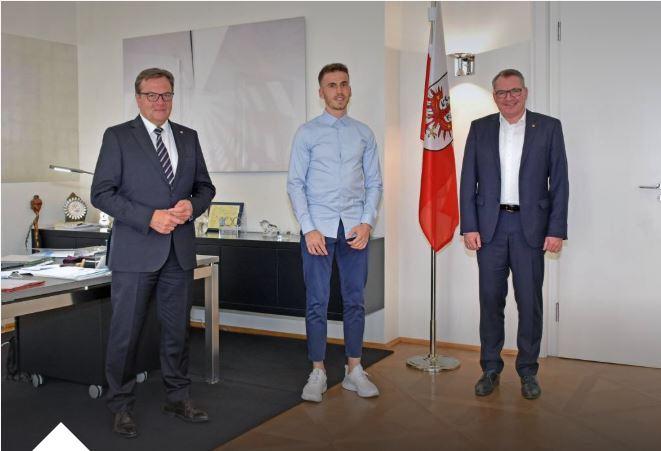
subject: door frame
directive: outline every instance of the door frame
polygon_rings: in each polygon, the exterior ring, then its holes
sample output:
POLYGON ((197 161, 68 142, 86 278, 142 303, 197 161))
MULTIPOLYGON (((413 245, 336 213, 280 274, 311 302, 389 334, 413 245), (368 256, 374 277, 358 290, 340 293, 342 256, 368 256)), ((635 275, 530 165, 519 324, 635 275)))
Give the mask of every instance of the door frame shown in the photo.
MULTIPOLYGON (((531 43, 531 66, 529 105, 531 110, 559 118, 560 104, 558 85, 559 81, 559 46, 557 25, 560 18, 560 6, 558 2, 532 2, 531 15, 532 34, 531 43)), ((556 319, 557 305, 559 308, 559 260, 562 256, 547 254, 545 258, 545 282, 543 292, 543 304, 544 324, 540 356, 558 356, 559 323, 556 319)))

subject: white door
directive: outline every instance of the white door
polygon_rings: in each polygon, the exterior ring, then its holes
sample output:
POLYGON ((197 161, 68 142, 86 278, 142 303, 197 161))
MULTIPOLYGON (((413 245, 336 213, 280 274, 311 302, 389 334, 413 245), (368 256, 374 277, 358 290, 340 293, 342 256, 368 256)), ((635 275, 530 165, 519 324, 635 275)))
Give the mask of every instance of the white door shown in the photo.
POLYGON ((551 77, 559 95, 558 113, 563 124, 569 163, 570 185, 569 239, 558 263, 558 283, 559 320, 557 332, 559 356, 565 357, 655 367, 661 367, 661 200, 661 189, 641 189, 638 185, 655 185, 661 182, 661 17, 661 3, 560 2, 561 39, 557 46, 557 66, 552 65, 551 77))

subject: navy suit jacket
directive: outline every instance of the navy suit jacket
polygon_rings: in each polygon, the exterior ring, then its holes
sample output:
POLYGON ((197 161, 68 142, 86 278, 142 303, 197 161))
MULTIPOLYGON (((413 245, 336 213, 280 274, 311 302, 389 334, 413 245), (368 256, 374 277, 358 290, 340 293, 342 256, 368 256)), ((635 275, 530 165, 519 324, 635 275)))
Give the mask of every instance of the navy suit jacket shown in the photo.
MULTIPOLYGON (((531 247, 542 247, 546 235, 566 239, 569 191, 567 161, 561 124, 559 120, 527 110, 524 142, 519 173, 519 194, 521 223, 526 241, 531 247)), ((460 230, 462 235, 468 232, 479 232, 482 242, 489 243, 492 239, 498 222, 501 187, 501 174, 499 150, 499 114, 497 113, 472 121, 465 148, 460 187, 460 230)))
POLYGON ((193 217, 197 217, 207 209, 216 192, 208 173, 196 131, 170 121, 178 154, 178 163, 173 185, 169 185, 157 156, 155 148, 140 116, 135 119, 109 128, 105 132, 91 188, 91 201, 94 206, 114 218, 111 241, 108 251, 110 270, 133 272, 152 272, 158 270, 165 262, 169 254, 172 241, 179 264, 185 271, 196 266, 194 223, 190 221, 176 227, 171 234, 160 234, 149 227, 154 210, 172 208, 179 200, 189 199, 193 207, 193 217))

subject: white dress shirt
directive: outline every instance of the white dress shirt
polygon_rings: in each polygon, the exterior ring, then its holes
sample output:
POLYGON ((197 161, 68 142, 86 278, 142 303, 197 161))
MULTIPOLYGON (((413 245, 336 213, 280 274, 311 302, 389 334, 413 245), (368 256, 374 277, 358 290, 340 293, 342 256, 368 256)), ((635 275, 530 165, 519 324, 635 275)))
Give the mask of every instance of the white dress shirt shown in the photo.
POLYGON ((501 189, 500 204, 519 205, 519 172, 525 133, 526 115, 525 110, 523 116, 515 124, 511 124, 500 114, 499 142, 499 150, 501 173, 501 189))
MULTIPOLYGON (((176 144, 173 137, 173 133, 168 120, 159 128, 162 128, 161 137, 164 144, 168 152, 173 172, 176 175, 178 160, 178 154, 176 144)), ((156 142, 157 136, 154 130, 158 127, 152 123, 142 115, 140 115, 149 134, 149 135, 154 147, 156 153, 156 142)))

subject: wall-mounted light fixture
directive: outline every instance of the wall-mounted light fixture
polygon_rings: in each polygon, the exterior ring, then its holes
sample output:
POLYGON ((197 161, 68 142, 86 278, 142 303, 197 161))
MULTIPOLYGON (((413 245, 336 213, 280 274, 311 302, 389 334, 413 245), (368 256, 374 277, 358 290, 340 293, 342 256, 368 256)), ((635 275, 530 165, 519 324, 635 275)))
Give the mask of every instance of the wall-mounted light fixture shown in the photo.
POLYGON ((455 58, 455 76, 462 76, 473 75, 475 72, 475 55, 470 53, 455 53, 451 55, 455 58))

